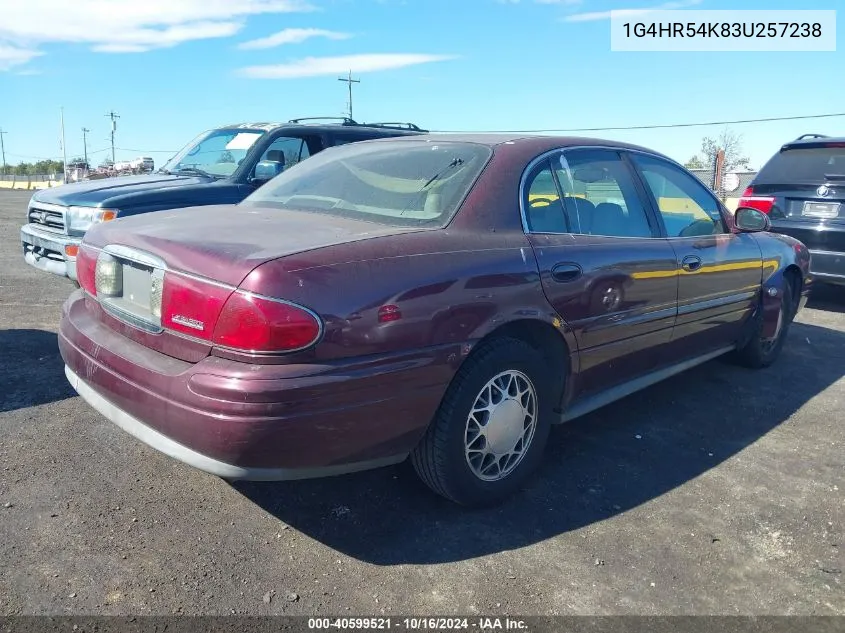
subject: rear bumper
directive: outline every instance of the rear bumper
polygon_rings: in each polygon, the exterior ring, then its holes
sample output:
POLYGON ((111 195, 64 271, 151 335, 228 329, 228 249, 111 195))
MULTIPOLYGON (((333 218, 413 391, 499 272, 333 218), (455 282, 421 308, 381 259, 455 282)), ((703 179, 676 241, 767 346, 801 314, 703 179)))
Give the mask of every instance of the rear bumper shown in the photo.
POLYGON ((175 459, 200 470, 226 479, 235 480, 278 481, 322 477, 348 473, 353 471, 376 468, 401 462, 407 455, 400 455, 356 463, 307 469, 261 468, 240 466, 216 459, 173 440, 107 400, 90 384, 81 379, 69 366, 65 366, 65 373, 71 385, 84 400, 107 419, 131 435, 153 448, 175 459))
POLYGON ((813 278, 822 281, 845 282, 845 225, 837 224, 818 224, 814 223, 779 220, 773 223, 772 232, 790 236, 802 242, 807 248, 811 254, 810 271, 813 278))
POLYGON ((819 281, 824 282, 828 282, 845 283, 845 252, 835 252, 810 249, 811 260, 810 263, 810 271, 813 277, 819 281))
POLYGON ((168 357, 116 333, 93 317, 82 292, 77 290, 65 303, 58 342, 70 384, 89 404, 116 425, 153 448, 198 469, 229 479, 282 480, 328 476, 387 465, 403 460, 424 433, 453 374, 454 350, 412 351, 400 357, 357 359, 340 363, 289 365, 250 365, 210 356, 194 364, 168 357))
POLYGON ((78 247, 82 239, 44 230, 32 224, 27 224, 21 228, 20 237, 25 261, 32 266, 40 270, 69 278, 73 280, 77 280, 76 265, 76 257, 66 254, 66 247, 71 246, 78 247))

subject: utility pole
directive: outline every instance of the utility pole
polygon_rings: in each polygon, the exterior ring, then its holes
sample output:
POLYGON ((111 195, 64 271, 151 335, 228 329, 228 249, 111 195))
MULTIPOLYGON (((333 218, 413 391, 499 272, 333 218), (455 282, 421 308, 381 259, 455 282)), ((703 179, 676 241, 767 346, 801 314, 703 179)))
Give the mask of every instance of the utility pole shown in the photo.
POLYGON ((110 117, 111 121, 111 140, 112 160, 112 164, 115 165, 115 158, 114 137, 116 129, 117 122, 115 121, 120 117, 113 110, 105 116, 110 117))
POLYGON ((84 161, 87 169, 88 168, 87 145, 87 139, 86 135, 91 131, 83 126, 82 130, 83 134, 84 154, 84 161))
POLYGON ((347 78, 339 77, 338 80, 347 83, 348 87, 348 113, 349 119, 353 119, 352 110, 352 83, 360 83, 360 80, 352 78, 352 73, 351 68, 347 78))
POLYGON ((63 182, 67 182, 67 168, 66 151, 65 134, 63 112, 63 106, 61 109, 61 140, 63 159, 63 182))
POLYGON ((5 150, 4 146, 3 137, 7 132, 6 132, 0 128, 0 152, 2 152, 2 162, 3 166, 2 169, 2 173, 5 177, 6 173, 6 167, 5 150))

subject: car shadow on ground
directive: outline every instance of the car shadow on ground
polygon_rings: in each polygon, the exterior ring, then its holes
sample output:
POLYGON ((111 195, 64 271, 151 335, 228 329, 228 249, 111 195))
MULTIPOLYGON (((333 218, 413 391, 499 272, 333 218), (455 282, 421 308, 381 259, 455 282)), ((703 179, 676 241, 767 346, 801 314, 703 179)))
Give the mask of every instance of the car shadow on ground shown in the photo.
POLYGON ((845 314, 845 285, 819 284, 813 288, 807 303, 807 308, 845 314))
POLYGON ((76 395, 65 377, 64 366, 59 352, 56 333, 37 329, 7 329, 0 332, 0 413, 61 401, 76 395))
POLYGON ((529 545, 609 518, 658 497, 712 469, 767 434, 845 374, 845 333, 797 322, 790 329, 788 342, 777 364, 765 370, 748 370, 717 359, 553 430, 543 467, 526 489, 499 507, 468 511, 438 498, 417 481, 408 462, 396 467, 328 479, 279 483, 238 482, 232 485, 260 507, 306 535, 352 557, 378 565, 443 563, 468 559, 529 545))

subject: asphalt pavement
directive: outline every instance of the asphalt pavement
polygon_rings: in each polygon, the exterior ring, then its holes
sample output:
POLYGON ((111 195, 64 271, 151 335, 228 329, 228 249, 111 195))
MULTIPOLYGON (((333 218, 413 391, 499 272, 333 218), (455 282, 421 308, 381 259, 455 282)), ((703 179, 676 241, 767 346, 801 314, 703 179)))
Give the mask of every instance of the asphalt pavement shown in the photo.
POLYGON ((428 492, 407 465, 329 479, 284 483, 226 483, 155 452, 111 424, 76 397, 65 380, 56 338, 61 304, 72 290, 71 283, 25 265, 18 241, 30 192, 0 191, 0 614, 245 614, 356 615, 449 614, 547 615, 562 614, 845 614, 843 520, 845 413, 845 289, 820 289, 793 326, 780 361, 765 371, 747 370, 716 360, 553 431, 543 469, 520 495, 499 508, 468 512, 428 492))

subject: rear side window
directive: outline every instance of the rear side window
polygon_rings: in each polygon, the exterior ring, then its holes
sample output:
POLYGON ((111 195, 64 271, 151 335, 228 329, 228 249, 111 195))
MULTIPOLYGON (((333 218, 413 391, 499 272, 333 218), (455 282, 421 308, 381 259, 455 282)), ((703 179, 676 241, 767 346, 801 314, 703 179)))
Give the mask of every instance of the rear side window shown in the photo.
POLYGON ((765 185, 796 185, 805 184, 812 185, 821 184, 830 179, 840 180, 845 178, 845 147, 811 147, 809 148, 794 148, 783 150, 769 160, 754 179, 754 184, 765 185))

